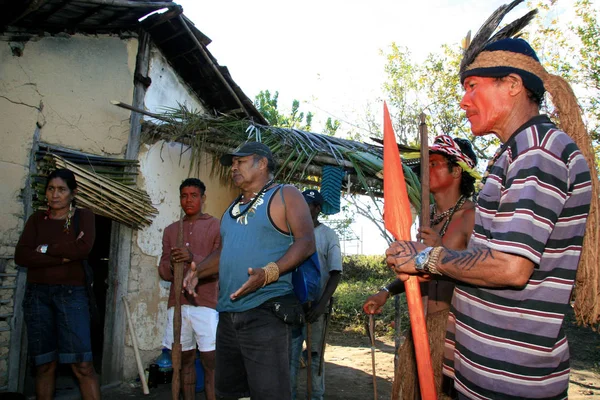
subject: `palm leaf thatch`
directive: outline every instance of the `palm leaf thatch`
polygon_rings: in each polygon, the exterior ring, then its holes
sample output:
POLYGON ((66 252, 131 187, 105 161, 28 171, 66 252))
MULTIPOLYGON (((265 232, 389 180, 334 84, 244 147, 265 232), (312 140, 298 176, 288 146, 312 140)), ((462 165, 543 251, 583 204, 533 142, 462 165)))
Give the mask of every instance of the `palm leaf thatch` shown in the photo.
MULTIPOLYGON (((303 185, 319 185, 322 173, 322 167, 328 165, 343 168, 345 172, 345 181, 343 190, 358 194, 368 195, 374 198, 383 196, 383 184, 381 172, 383 168, 383 148, 379 145, 375 145, 289 128, 276 127, 258 124, 251 121, 232 117, 227 115, 212 116, 189 110, 184 104, 160 114, 154 114, 162 123, 143 122, 143 140, 147 143, 154 143, 160 140, 188 144, 192 153, 192 163, 199 158, 202 151, 213 155, 212 174, 220 177, 227 183, 227 168, 222 166, 218 161, 221 155, 230 152, 246 141, 259 141, 270 147, 277 163, 276 179, 282 182, 303 185)), ((418 164, 418 160, 407 160, 403 165, 410 201, 416 209, 420 209, 420 184, 418 178, 408 164, 418 164)), ((401 148, 406 151, 412 153, 419 150, 411 148, 401 148)))

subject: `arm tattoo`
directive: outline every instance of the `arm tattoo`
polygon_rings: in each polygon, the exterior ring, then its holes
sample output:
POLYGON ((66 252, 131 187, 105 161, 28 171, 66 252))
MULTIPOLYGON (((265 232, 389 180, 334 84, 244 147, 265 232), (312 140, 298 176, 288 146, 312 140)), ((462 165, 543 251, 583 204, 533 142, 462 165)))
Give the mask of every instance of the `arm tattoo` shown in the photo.
POLYGON ((394 256, 394 260, 400 257, 405 258, 405 261, 399 264, 396 264, 396 267, 400 267, 406 264, 416 257, 419 252, 415 246, 413 242, 399 242, 399 249, 398 253, 394 256))
POLYGON ((450 264, 459 269, 469 271, 477 264, 485 261, 489 258, 494 258, 491 249, 481 246, 477 246, 461 251, 457 251, 446 249, 442 262, 444 264, 450 264))

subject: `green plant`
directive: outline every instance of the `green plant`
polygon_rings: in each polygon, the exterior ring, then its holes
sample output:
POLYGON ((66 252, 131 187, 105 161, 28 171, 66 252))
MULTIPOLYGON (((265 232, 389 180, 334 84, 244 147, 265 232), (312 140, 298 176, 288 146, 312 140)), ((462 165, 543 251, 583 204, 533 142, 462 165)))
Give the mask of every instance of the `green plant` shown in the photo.
MULTIPOLYGON (((343 257, 343 266, 344 270, 342 279, 335 293, 335 301, 332 322, 343 330, 365 332, 365 327, 368 323, 368 316, 363 312, 362 307, 367 297, 377 292, 379 288, 389 283, 394 279, 394 275, 387 266, 383 256, 373 256, 355 255, 343 257)), ((389 299, 385 305, 381 314, 376 316, 376 331, 380 334, 393 335, 394 329, 395 312, 393 299, 389 299)), ((408 316, 404 294, 400 295, 401 330, 405 331, 408 327, 408 316)))

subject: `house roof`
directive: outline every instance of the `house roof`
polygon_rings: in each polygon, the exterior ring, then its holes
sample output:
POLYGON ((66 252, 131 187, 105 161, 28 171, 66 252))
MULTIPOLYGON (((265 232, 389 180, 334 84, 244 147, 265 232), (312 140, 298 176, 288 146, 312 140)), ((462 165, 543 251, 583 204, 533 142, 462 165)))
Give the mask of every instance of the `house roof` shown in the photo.
POLYGON ((209 110, 215 114, 222 113, 245 118, 263 124, 269 124, 233 80, 227 68, 218 64, 206 47, 211 41, 208 37, 198 30, 190 20, 184 16, 182 7, 169 0, 25 0, 21 1, 7 0, 0 0, 0 39, 8 41, 27 41, 34 37, 49 34, 125 34, 138 31, 142 29, 148 32, 154 42, 180 77, 184 80, 209 110), (165 8, 169 10, 161 14, 149 14, 165 8), (149 16, 140 22, 140 18, 149 16))
POLYGON ((42 32, 56 33, 61 32, 110 33, 127 30, 135 30, 139 19, 150 13, 175 4, 170 0, 147 0, 143 1, 123 0, 24 0, 20 1, 8 0, 0 0, 0 7, 3 11, 0 21, 0 29, 9 26, 42 32))

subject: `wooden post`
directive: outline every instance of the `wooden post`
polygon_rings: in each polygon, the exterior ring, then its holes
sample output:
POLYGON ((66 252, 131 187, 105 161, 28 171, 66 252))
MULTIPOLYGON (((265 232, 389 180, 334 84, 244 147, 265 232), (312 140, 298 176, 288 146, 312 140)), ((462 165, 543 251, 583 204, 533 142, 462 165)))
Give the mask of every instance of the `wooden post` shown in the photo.
MULTIPOLYGON (((172 379, 172 400, 179 400, 179 395, 181 383, 181 368, 182 358, 181 335, 181 326, 182 322, 181 309, 181 296, 183 285, 183 275, 184 263, 180 262, 174 263, 174 278, 173 282, 175 294, 175 301, 173 323, 173 334, 172 357, 173 376, 172 379)), ((183 248, 183 218, 181 218, 179 222, 179 229, 176 247, 178 248, 183 248)))
MULTIPOLYGON (((129 273, 131 266, 131 257, 133 233, 132 229, 120 223, 113 223, 111 229, 108 284, 104 329, 104 336, 101 383, 106 385, 122 381, 125 356, 125 332, 126 318, 123 304, 120 299, 128 292, 129 273)), ((147 77, 149 73, 151 38, 148 33, 141 31, 139 37, 138 50, 134 75, 133 106, 139 108, 143 108, 146 89, 146 85, 134 76, 147 77)), ((137 159, 139 153, 142 115, 133 111, 130 116, 130 130, 124 159, 137 159)))

